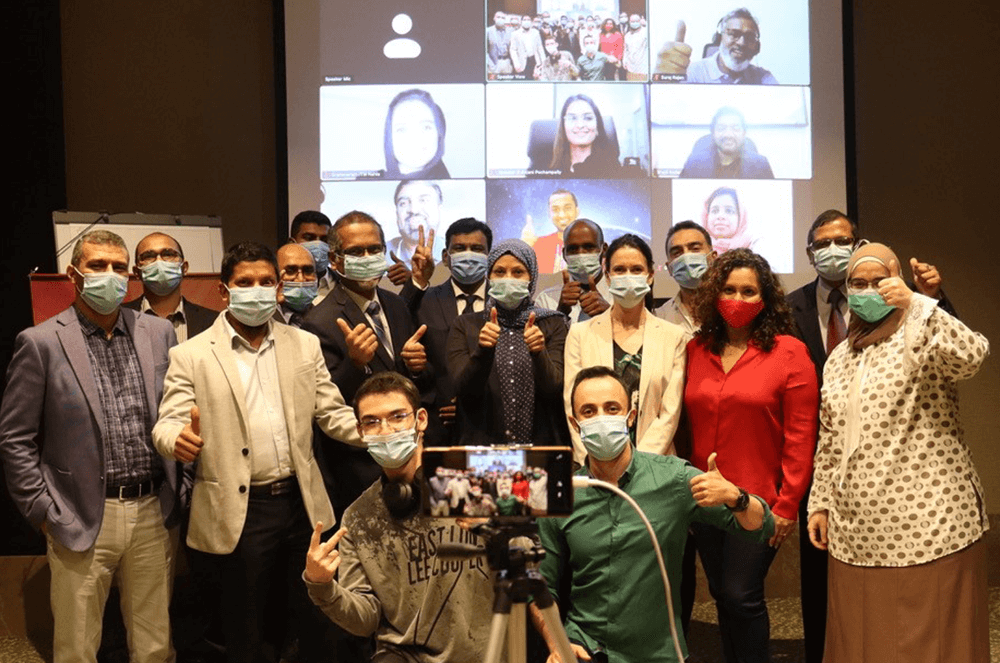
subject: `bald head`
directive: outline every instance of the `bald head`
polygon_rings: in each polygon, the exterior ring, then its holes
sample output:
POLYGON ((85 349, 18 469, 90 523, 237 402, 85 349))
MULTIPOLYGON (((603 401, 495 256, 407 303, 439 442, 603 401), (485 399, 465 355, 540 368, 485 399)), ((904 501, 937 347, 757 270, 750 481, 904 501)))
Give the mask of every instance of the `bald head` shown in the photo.
POLYGON ((316 270, 313 258, 309 251, 295 243, 288 243, 278 249, 277 256, 279 275, 282 280, 301 282, 316 280, 316 270))
POLYGON ((179 243, 172 236, 159 232, 154 232, 144 237, 137 245, 135 251, 135 260, 136 264, 145 261, 155 260, 164 249, 169 249, 176 252, 181 261, 183 261, 183 251, 179 243))

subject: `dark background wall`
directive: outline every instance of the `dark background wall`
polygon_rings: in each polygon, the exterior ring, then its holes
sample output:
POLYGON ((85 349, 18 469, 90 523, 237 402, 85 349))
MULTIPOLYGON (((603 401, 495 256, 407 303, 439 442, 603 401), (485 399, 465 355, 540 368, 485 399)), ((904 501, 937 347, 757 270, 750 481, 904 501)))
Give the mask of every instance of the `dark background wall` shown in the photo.
MULTIPOLYGON (((5 369, 14 335, 30 323, 25 275, 33 266, 52 271, 52 209, 164 212, 221 215, 226 243, 247 239, 275 242, 284 217, 278 180, 282 165, 278 147, 274 38, 275 10, 271 0, 210 1, 47 0, 11 8, 16 62, 10 68, 11 195, 17 232, 6 232, 0 241, 5 315, 0 327, 0 361, 5 369)), ((853 4, 853 120, 856 132, 847 148, 856 150, 856 215, 866 236, 888 242, 906 262, 911 255, 938 265, 964 321, 1000 344, 1000 316, 993 272, 1000 248, 995 185, 1000 142, 995 105, 1000 95, 992 74, 999 9, 991 3, 962 0, 949 4, 886 0, 853 4)), ((985 483, 990 513, 1000 512, 1000 456, 996 442, 1000 363, 995 357, 961 392, 968 440, 985 483)), ((1 536, 11 552, 32 538, 8 512, 1 536)))

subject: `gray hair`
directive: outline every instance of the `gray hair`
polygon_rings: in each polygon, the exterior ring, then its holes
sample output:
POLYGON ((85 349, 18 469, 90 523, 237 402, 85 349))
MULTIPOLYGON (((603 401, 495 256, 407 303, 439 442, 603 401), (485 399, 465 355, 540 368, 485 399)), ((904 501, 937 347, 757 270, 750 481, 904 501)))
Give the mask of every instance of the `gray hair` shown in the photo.
POLYGON ((74 246, 71 259, 71 264, 75 266, 79 266, 83 257, 83 246, 85 243, 98 245, 108 245, 120 248, 125 252, 127 262, 129 254, 128 250, 122 237, 115 233, 107 230, 99 229, 88 231, 77 240, 74 246))
POLYGON ((370 215, 364 212, 354 210, 343 215, 337 219, 328 231, 327 237, 330 253, 335 254, 341 253, 342 249, 342 244, 338 231, 342 228, 349 225, 363 223, 369 223, 373 225, 377 228, 381 243, 385 247, 385 239, 383 230, 380 224, 370 215))

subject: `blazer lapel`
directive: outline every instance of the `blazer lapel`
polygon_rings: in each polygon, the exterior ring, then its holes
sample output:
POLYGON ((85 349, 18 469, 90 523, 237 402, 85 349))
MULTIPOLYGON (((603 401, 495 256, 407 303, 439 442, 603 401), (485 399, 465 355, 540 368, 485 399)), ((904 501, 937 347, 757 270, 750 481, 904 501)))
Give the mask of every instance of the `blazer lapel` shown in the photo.
POLYGON ((458 301, 453 292, 451 279, 442 284, 440 289, 435 291, 435 303, 439 307, 441 318, 446 322, 446 327, 450 328, 454 321, 458 316, 458 301))
POLYGON ((57 336, 78 381, 82 392, 89 405, 101 434, 103 440, 106 436, 104 414, 100 402, 95 379, 86 346, 86 342, 77 315, 75 308, 71 306, 60 314, 56 320, 64 327, 57 330, 57 336))
MULTIPOLYGON (((278 371, 278 378, 288 438, 290 442, 297 439, 296 404, 294 373, 300 363, 298 355, 298 351, 291 334, 286 326, 280 325, 272 325, 275 357, 278 371)), ((308 402, 307 398, 301 402, 308 402)))
POLYGON ((226 329, 224 318, 220 316, 212 329, 213 337, 211 341, 212 345, 212 351, 220 365, 232 392, 241 420, 243 430, 249 430, 249 420, 247 415, 245 394, 236 361, 234 352, 231 346, 232 342, 226 329))
POLYGON ((592 322, 596 334, 600 340, 598 351, 600 354, 596 365, 602 365, 615 369, 613 331, 612 326, 610 309, 605 313, 600 315, 592 322))
POLYGON ((661 358, 662 349, 659 342, 654 336, 659 336, 653 322, 653 313, 646 311, 647 318, 643 328, 642 362, 647 370, 640 370, 640 378, 638 404, 642 410, 652 372, 659 370, 662 363, 661 358))
MULTIPOLYGON (((359 324, 363 324, 371 328, 371 324, 365 314, 339 283, 335 291, 338 303, 341 305, 344 318, 353 329, 359 324)), ((382 363, 381 370, 394 370, 394 363, 385 349, 380 342, 372 363, 382 363)), ((378 293, 385 292, 378 288, 378 293)), ((394 335, 392 341, 396 340, 394 335)), ((388 312, 386 318, 388 322, 388 312)))

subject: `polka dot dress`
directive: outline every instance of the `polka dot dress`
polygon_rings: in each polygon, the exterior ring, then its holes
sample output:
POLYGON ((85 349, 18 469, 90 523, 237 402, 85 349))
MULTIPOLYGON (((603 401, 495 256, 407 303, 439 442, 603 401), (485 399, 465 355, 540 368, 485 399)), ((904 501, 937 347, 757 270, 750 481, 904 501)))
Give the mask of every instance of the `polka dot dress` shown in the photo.
POLYGON ((830 554, 842 562, 863 566, 910 566, 930 561, 963 549, 979 539, 988 527, 982 488, 958 419, 956 381, 974 376, 988 353, 988 341, 936 306, 933 299, 915 294, 904 324, 891 337, 855 352, 846 341, 834 349, 826 363, 820 416, 821 426, 809 512, 828 509, 830 554))

